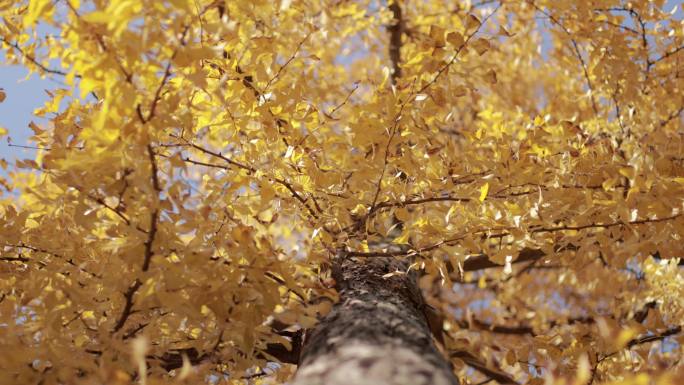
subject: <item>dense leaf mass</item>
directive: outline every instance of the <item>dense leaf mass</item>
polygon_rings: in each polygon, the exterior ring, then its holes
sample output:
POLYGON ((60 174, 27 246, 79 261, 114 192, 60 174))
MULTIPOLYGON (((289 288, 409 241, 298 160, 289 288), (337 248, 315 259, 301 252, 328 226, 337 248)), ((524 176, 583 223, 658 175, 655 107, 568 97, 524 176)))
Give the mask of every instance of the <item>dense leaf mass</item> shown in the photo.
POLYGON ((336 299, 328 259, 342 248, 359 260, 387 256, 411 260, 429 304, 443 315, 443 348, 464 384, 489 379, 534 384, 683 384, 681 321, 684 317, 682 254, 684 186, 684 27, 680 10, 662 0, 553 1, 549 0, 454 1, 306 0, 61 0, 2 0, 0 34, 5 60, 55 80, 49 102, 35 111, 34 137, 35 158, 2 163, 0 209, 0 383, 26 384, 175 383, 284 383, 295 369, 272 350, 287 352, 298 339, 298 330, 312 327, 336 299))

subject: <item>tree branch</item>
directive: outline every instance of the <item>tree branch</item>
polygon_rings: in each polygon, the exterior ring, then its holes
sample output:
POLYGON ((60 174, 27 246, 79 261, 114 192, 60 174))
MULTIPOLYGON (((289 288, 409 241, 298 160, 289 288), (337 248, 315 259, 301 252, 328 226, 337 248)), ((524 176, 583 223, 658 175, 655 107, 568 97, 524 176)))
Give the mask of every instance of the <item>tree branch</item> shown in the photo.
MULTIPOLYGON (((144 254, 143 258, 142 271, 145 272, 149 270, 150 265, 153 254, 153 244, 157 233, 159 213, 159 209, 155 207, 150 217, 150 230, 147 232, 148 236, 144 244, 144 254)), ((142 285, 141 280, 137 278, 124 294, 125 302, 124 307, 112 331, 112 334, 117 332, 123 328, 127 320, 132 313, 132 309, 134 304, 133 298, 142 285)), ((161 186, 157 175, 158 171, 154 151, 149 143, 147 147, 148 156, 151 164, 151 177, 153 189, 157 194, 159 200, 158 195, 161 191, 161 186)))
MULTIPOLYGON (((142 267, 142 271, 144 272, 148 271, 153 253, 153 243, 156 236, 158 226, 159 208, 155 207, 150 218, 150 229, 148 233, 148 237, 145 243, 144 259, 142 267)), ((148 144, 147 149, 149 159, 152 171, 151 173, 152 185, 157 195, 156 199, 159 200, 159 194, 162 190, 160 184, 157 173, 158 171, 154 152, 151 145, 148 144)))
POLYGON ((416 94, 422 94, 438 80, 441 76, 457 59, 460 53, 466 46, 469 42, 480 30, 491 17, 498 12, 501 7, 500 3, 494 10, 494 11, 485 17, 477 28, 470 34, 466 37, 464 41, 456 50, 452 59, 439 69, 437 73, 433 78, 433 79, 423 86, 416 94))
POLYGON ((298 44, 295 50, 289 59, 281 66, 279 68, 275 75, 268 81, 264 89, 264 90, 268 90, 269 87, 277 80, 278 80, 283 70, 295 59, 301 48, 306 41, 311 36, 312 32, 309 32, 298 44))
POLYGON ((675 326, 677 327, 672 327, 660 333, 656 334, 633 339, 628 342, 627 347, 629 349, 633 348, 632 347, 647 343, 664 340, 667 337, 672 336, 678 334, 682 331, 682 326, 675 326))
POLYGON ((450 357, 460 359, 469 366, 496 381, 502 384, 519 384, 511 376, 499 369, 489 367, 488 365, 472 354, 466 351, 450 351, 450 357))
POLYGON ((488 331, 494 333, 503 334, 520 335, 524 335, 535 336, 534 330, 529 326, 524 325, 518 326, 514 326, 496 325, 485 322, 475 319, 473 319, 471 324, 466 320, 457 320, 455 321, 458 326, 463 329, 471 329, 471 326, 474 326, 479 329, 488 331))
POLYGON ((396 85, 397 81, 401 76, 401 70, 400 66, 401 60, 401 54, 400 54, 402 43, 402 38, 404 27, 404 21, 402 17, 402 9, 399 3, 399 0, 393 0, 389 6, 390 11, 392 12, 393 18, 391 25, 387 28, 390 34, 389 55, 392 66, 391 80, 393 85, 396 85))
POLYGON ((39 68, 42 72, 63 76, 67 76, 67 73, 59 70, 49 68, 38 62, 36 58, 31 55, 27 53, 16 43, 11 43, 4 38, 5 37, 0 36, 0 41, 8 45, 18 51, 23 58, 32 63, 39 68))
POLYGON ((112 330, 112 334, 118 332, 125 325, 126 321, 132 312, 133 302, 133 298, 135 294, 142 285, 142 283, 138 278, 134 282, 127 290, 124 294, 125 304, 123 309, 113 329, 112 330))
POLYGON ((675 49, 667 52, 661 56, 655 59, 650 63, 654 64, 664 60, 684 50, 684 45, 679 47, 675 49))
POLYGON ((541 13, 547 17, 555 24, 560 27, 563 32, 569 36, 576 58, 578 59, 581 65, 585 79, 587 83, 587 86, 590 92, 590 99, 592 104, 592 108, 595 114, 599 114, 598 108, 595 99, 594 92, 594 88, 589 75, 588 71, 588 67, 582 55, 577 42, 572 35, 568 29, 555 17, 544 10, 540 8, 532 1, 527 2, 534 7, 537 11, 541 13))
MULTIPOLYGON (((251 173, 256 173, 257 169, 252 166, 241 163, 236 161, 221 154, 221 153, 210 150, 195 144, 185 139, 172 135, 172 137, 183 140, 190 146, 206 154, 220 159, 233 166, 250 172, 251 173)), ((318 215, 308 203, 308 199, 304 197, 294 188, 292 184, 281 178, 270 176, 265 176, 270 180, 279 184, 286 188, 290 192, 292 196, 302 204, 313 218, 317 219, 318 215)), ((227 170, 230 169, 224 166, 201 162, 197 161, 193 161, 188 158, 182 160, 195 164, 210 167, 214 167, 227 170)))

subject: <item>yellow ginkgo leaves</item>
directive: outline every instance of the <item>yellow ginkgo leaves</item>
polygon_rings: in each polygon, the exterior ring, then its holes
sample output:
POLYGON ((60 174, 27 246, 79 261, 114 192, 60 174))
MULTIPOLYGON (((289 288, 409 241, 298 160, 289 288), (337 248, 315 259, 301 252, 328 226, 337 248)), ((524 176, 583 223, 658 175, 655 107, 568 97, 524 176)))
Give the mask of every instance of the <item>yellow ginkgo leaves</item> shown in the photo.
MULTIPOLYGON (((20 64, 50 79, 46 104, 36 107, 30 146, 16 161, 0 160, 0 383, 123 383, 132 379, 158 383, 208 379, 236 381, 272 359, 268 347, 294 348, 292 334, 314 325, 332 306, 331 256, 355 252, 358 259, 387 256, 410 259, 431 304, 446 316, 445 351, 474 350, 517 382, 570 384, 574 381, 660 381, 662 372, 681 373, 681 334, 676 330, 684 316, 681 240, 684 236, 682 134, 684 86, 679 13, 657 1, 564 2, 560 1, 487 2, 399 1, 401 21, 383 1, 92 1, 0 1, 0 30, 7 64, 20 64), (398 55, 389 55, 389 26, 399 26, 398 55)), ((481 383, 489 378, 464 366, 455 369, 462 382, 481 383)), ((270 381, 284 383, 292 369, 283 364, 270 381)), ((0 89, 0 106, 7 108, 6 92, 0 89)))

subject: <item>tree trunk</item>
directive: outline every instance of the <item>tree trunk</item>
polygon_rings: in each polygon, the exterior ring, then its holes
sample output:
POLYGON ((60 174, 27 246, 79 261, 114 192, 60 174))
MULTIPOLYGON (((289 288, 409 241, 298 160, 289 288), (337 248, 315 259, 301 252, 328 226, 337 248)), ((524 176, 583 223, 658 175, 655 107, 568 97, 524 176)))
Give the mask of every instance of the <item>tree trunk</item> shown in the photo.
POLYGON ((406 270, 406 263, 390 258, 375 258, 355 259, 345 255, 337 258, 333 267, 333 275, 341 298, 331 311, 305 338, 298 371, 292 385, 335 385, 340 384, 371 385, 422 385, 459 385, 458 381, 449 365, 433 342, 424 311, 425 304, 413 273, 407 274, 399 273, 383 279, 384 274, 406 270))

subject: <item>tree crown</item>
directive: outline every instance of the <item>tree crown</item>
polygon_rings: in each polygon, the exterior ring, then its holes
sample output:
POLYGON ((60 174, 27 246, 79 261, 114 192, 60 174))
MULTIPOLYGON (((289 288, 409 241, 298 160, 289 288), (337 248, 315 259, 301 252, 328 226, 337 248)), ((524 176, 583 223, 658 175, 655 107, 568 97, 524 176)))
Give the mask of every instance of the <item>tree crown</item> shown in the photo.
POLYGON ((36 158, 16 161, 0 180, 7 192, 0 205, 0 380, 16 383, 167 381, 284 382, 293 368, 277 364, 269 346, 291 347, 298 329, 312 327, 336 299, 328 261, 342 251, 359 262, 386 255, 410 260, 431 305, 444 315, 444 346, 460 375, 476 383, 483 375, 537 384, 548 381, 582 384, 604 381, 676 383, 681 374, 682 273, 679 260, 684 235, 682 134, 684 35, 680 12, 662 0, 571 2, 543 0, 461 2, 376 0, 188 1, 33 0, 0 2, 0 37, 7 61, 58 81, 48 103, 34 112, 44 123, 32 125, 36 158), (486 372, 472 373, 472 351, 485 358, 486 372))

